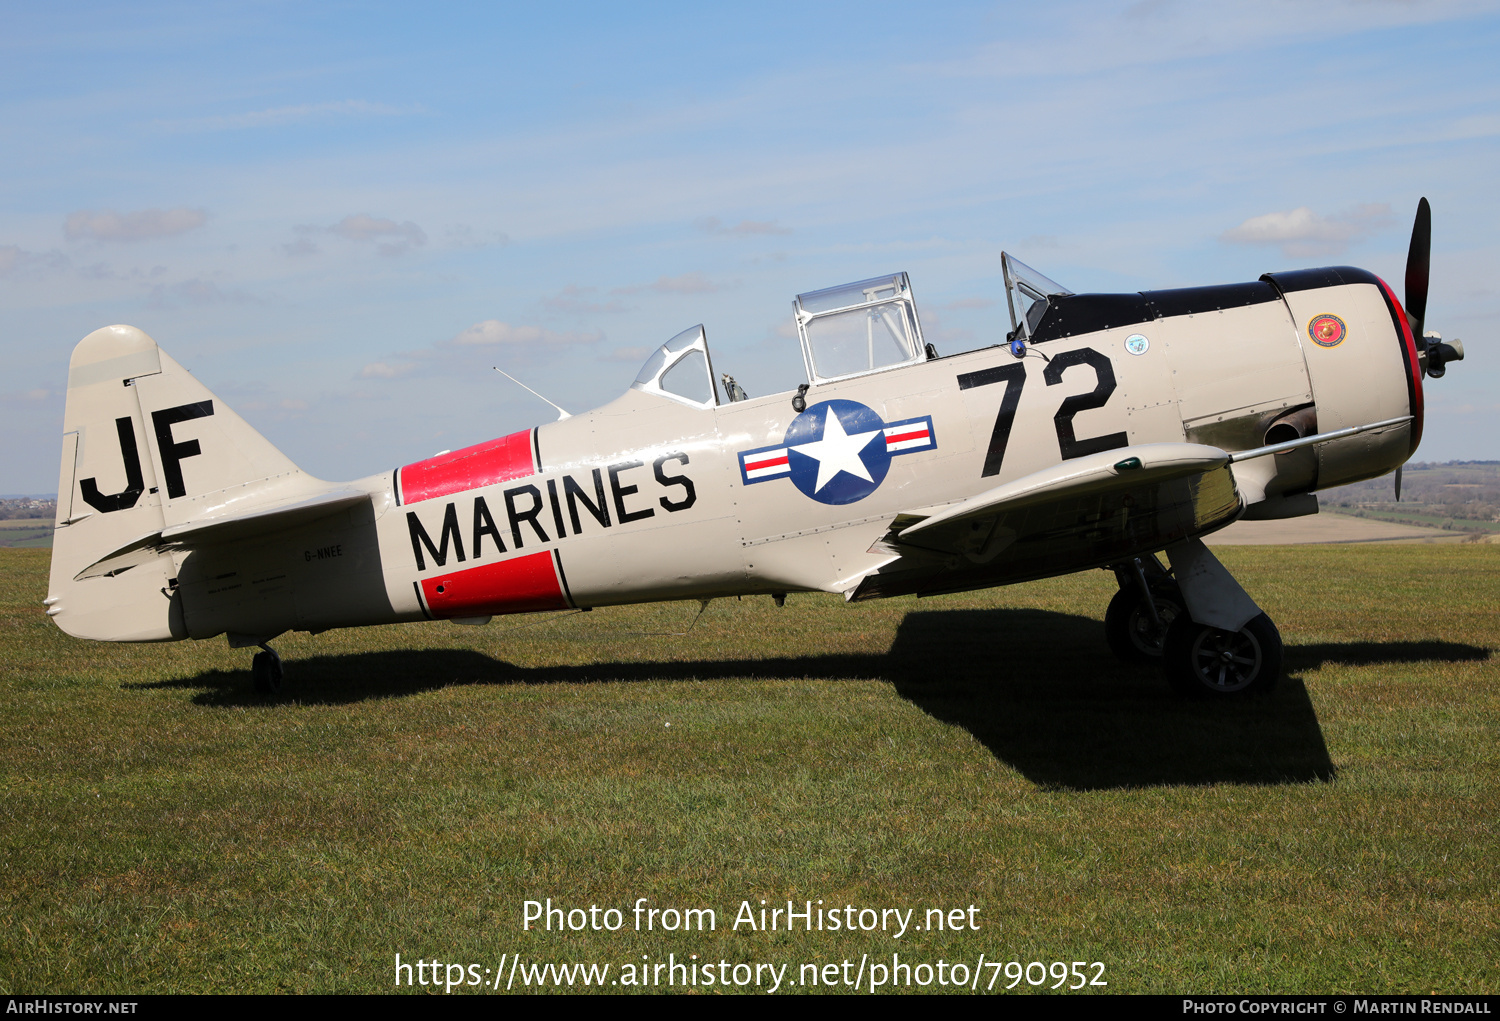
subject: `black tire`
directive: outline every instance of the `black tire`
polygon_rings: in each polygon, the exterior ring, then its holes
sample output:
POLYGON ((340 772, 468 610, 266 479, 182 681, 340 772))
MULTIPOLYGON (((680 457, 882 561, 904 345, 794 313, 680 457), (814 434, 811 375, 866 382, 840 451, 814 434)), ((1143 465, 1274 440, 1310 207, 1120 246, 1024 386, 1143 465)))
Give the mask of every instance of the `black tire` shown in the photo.
POLYGON ((263 651, 256 654, 252 661, 252 679, 256 692, 264 697, 277 693, 281 686, 283 671, 279 657, 270 652, 263 651))
POLYGON ((1267 693, 1275 686, 1282 670, 1283 648, 1279 633, 1268 616, 1262 613, 1237 632, 1230 632, 1196 623, 1184 614, 1168 629, 1163 649, 1162 666, 1169 684, 1180 695, 1219 698, 1235 698, 1267 693))
POLYGON ((1107 644, 1118 659, 1129 665, 1160 664, 1166 631, 1174 621, 1185 614, 1180 590, 1174 584, 1166 583, 1152 589, 1159 617, 1164 626, 1159 632, 1153 625, 1150 614, 1139 592, 1133 588, 1121 588, 1112 599, 1107 609, 1104 623, 1107 644))

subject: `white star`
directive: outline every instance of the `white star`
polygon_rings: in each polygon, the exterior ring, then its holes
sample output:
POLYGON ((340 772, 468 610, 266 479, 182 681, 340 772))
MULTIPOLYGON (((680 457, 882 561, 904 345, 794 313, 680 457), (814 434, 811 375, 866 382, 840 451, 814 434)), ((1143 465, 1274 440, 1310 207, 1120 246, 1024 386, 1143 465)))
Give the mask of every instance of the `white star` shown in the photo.
POLYGON ((822 439, 791 447, 796 451, 820 462, 814 492, 820 492, 841 470, 873 483, 873 478, 859 455, 872 437, 880 434, 881 429, 851 435, 847 434, 834 410, 830 406, 827 410, 822 439))

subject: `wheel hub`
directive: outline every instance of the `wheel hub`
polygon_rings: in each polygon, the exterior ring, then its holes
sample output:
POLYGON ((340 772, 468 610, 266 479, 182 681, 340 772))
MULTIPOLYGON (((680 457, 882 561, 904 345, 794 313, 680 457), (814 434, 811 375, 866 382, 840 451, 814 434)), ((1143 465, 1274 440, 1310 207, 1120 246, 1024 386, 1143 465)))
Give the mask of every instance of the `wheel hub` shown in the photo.
POLYGON ((1193 643, 1191 657, 1193 668, 1201 683, 1214 691, 1232 692, 1244 689, 1254 682, 1261 667, 1262 655, 1260 647, 1254 636, 1247 631, 1231 633, 1216 629, 1205 629, 1193 643))
POLYGON ((1142 607, 1132 614, 1131 623, 1131 638, 1139 649, 1153 656, 1160 656, 1167 628, 1181 611, 1175 603, 1168 599, 1158 598, 1156 604, 1161 625, 1157 627, 1142 607))

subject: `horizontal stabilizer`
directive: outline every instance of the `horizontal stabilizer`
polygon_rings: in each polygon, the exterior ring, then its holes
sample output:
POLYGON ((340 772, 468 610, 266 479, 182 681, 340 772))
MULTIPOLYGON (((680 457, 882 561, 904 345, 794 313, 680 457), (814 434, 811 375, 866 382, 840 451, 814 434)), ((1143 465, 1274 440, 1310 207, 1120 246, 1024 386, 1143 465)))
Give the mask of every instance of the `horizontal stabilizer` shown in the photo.
POLYGON ((171 526, 142 536, 106 555, 75 576, 75 580, 116 575, 171 550, 191 549, 289 530, 369 501, 372 494, 362 490, 339 488, 311 496, 307 496, 229 515, 214 516, 171 526))

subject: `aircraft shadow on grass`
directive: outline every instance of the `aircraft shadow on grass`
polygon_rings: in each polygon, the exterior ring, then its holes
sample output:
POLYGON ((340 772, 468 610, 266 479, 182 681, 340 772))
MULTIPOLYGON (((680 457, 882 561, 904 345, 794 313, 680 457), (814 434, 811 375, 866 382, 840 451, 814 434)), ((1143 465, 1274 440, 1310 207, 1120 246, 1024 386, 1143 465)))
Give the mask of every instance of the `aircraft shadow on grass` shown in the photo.
MULTIPOLYGON (((1120 666, 1105 648, 1101 623, 1090 617, 1033 609, 915 611, 906 616, 887 654, 827 654, 753 659, 624 661, 525 668, 472 650, 399 650, 290 660, 281 698, 305 704, 348 704, 374 698, 399 697, 459 684, 575 684, 740 678, 886 679, 906 699, 934 718, 966 729, 999 759, 1043 787, 1081 790, 1164 785, 1275 784, 1333 780, 1335 770, 1300 672, 1328 663, 1357 664, 1482 661, 1491 655, 1485 648, 1442 641, 1351 642, 1287 647, 1284 678, 1270 696, 1224 704, 1174 698, 1155 669, 1120 666)), ((195 689, 200 706, 261 705, 244 670, 214 672, 129 687, 195 689)))

